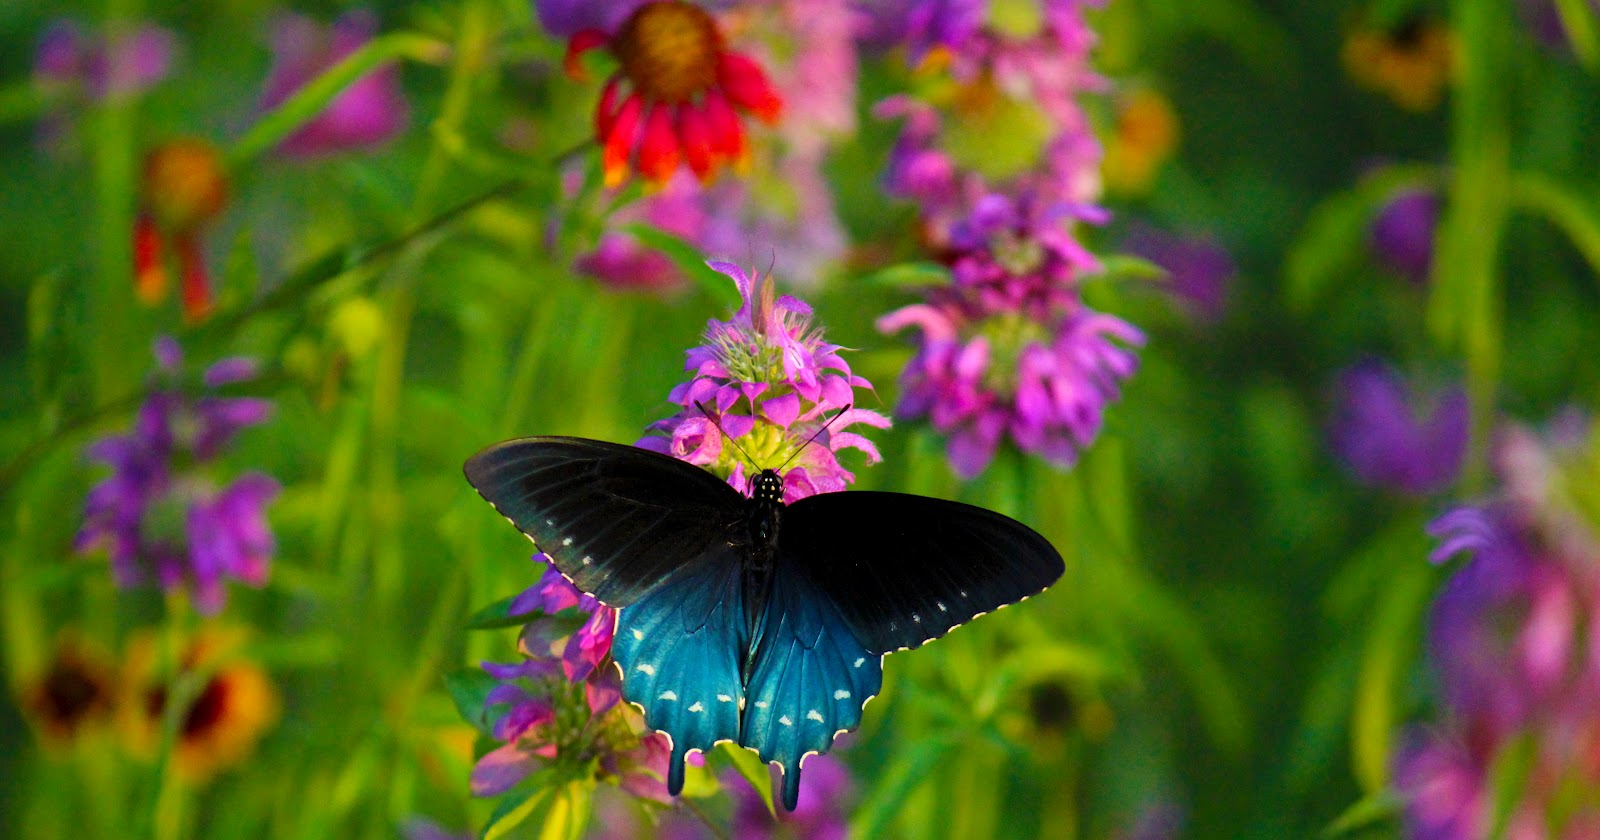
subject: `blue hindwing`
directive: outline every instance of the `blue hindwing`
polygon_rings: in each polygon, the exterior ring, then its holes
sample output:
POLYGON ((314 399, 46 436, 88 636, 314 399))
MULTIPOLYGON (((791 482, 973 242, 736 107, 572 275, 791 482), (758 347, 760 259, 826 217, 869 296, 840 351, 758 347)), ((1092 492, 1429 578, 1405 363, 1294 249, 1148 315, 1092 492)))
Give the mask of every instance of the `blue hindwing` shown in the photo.
POLYGON ((743 696, 740 675, 740 658, 748 645, 739 564, 710 562, 676 576, 620 611, 611 654, 622 670, 624 697, 642 707, 647 725, 668 734, 673 739, 668 789, 675 796, 683 789, 685 760, 690 750, 709 751, 719 740, 737 740, 743 696))
POLYGON ((855 637, 832 601, 793 564, 780 562, 773 579, 769 603, 757 630, 755 661, 747 689, 748 699, 738 742, 757 751, 764 762, 778 762, 784 773, 783 803, 791 812, 797 805, 801 761, 808 752, 828 752, 837 733, 859 727, 865 703, 881 690, 882 656, 868 651, 855 637))

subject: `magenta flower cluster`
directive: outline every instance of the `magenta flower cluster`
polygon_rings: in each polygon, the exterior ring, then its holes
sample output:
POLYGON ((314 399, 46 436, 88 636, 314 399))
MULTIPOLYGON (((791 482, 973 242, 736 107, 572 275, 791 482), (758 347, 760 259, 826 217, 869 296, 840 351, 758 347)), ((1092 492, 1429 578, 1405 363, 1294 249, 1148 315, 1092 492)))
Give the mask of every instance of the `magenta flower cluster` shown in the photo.
POLYGON ((1582 837, 1600 829, 1600 810, 1591 798, 1571 799, 1563 791, 1593 790, 1600 781, 1600 660, 1590 639, 1600 630, 1600 533, 1595 510, 1582 507, 1581 492, 1593 483, 1594 441, 1586 421, 1566 419, 1544 436, 1518 426, 1503 432, 1494 448, 1503 493, 1490 503, 1455 508, 1436 519, 1428 529, 1440 542, 1430 558, 1437 564, 1465 554, 1431 610, 1429 654, 1439 679, 1445 712, 1441 727, 1414 733, 1396 758, 1395 785, 1405 799, 1408 836, 1454 840, 1488 836, 1496 797, 1511 796, 1507 837, 1582 837), (1531 748, 1528 771, 1515 789, 1496 791, 1495 769, 1505 750, 1531 748))
POLYGON ((855 387, 870 388, 870 383, 852 373, 838 346, 824 342, 821 330, 813 327, 811 307, 796 298, 777 294, 769 277, 751 275, 732 263, 712 262, 709 266, 734 280, 742 303, 730 320, 709 322, 704 344, 688 351, 685 367, 693 376, 672 390, 668 399, 682 410, 654 424, 637 445, 707 468, 726 478, 735 489, 748 494, 748 478, 756 471, 791 463, 784 476, 787 503, 818 493, 844 490, 855 478, 837 459, 838 453, 851 447, 865 453, 869 464, 881 458, 869 439, 845 429, 857 424, 886 429, 890 420, 875 411, 855 408, 855 387), (734 444, 724 444, 723 432, 734 444))
MULTIPOLYGON (((220 487, 210 468, 243 429, 268 420, 273 405, 259 398, 224 398, 211 393, 196 397, 181 389, 182 357, 177 342, 165 337, 155 344, 158 362, 157 387, 140 408, 131 432, 105 437, 88 447, 88 456, 111 467, 113 473, 89 492, 76 547, 79 552, 107 550, 115 580, 120 587, 155 585, 164 590, 188 589, 202 613, 217 613, 225 603, 225 582, 231 578, 259 588, 267 579, 274 541, 264 510, 279 490, 277 482, 261 472, 249 472, 220 487)), ((256 364, 242 357, 221 360, 203 373, 202 382, 207 390, 253 378, 256 364)))
POLYGON ((1080 299, 1080 278, 1098 262, 1059 226, 1073 208, 1042 202, 1029 195, 1018 201, 999 194, 980 199, 973 213, 952 228, 951 285, 930 290, 926 301, 904 307, 879 319, 878 327, 888 333, 915 326, 920 332, 919 351, 902 375, 904 394, 895 412, 904 420, 927 419, 937 431, 948 436, 948 455, 957 473, 969 479, 984 471, 1004 440, 1061 467, 1070 467, 1101 430, 1106 406, 1120 397, 1121 383, 1135 372, 1138 360, 1130 348, 1144 344, 1144 333, 1120 318, 1092 310, 1080 299))
MULTIPOLYGON (((521 629, 517 648, 522 657, 515 663, 482 662, 482 669, 499 684, 487 694, 483 712, 493 738, 503 745, 485 754, 472 769, 471 790, 475 796, 496 796, 514 787, 565 748, 598 760, 599 772, 635 795, 667 802, 664 780, 669 751, 664 734, 644 734, 637 711, 621 702, 620 675, 608 662, 617 612, 580 592, 549 564, 538 581, 509 602, 507 614, 533 616, 521 629), (585 617, 577 630, 561 635, 555 615, 571 610, 585 617)), ((549 557, 539 553, 533 560, 548 563, 549 557)))
MULTIPOLYGON (((290 158, 311 158, 345 151, 369 149, 383 143, 403 131, 409 118, 409 107, 400 88, 398 67, 385 64, 355 81, 335 97, 324 110, 290 135, 279 147, 279 152, 290 158)), ((262 110, 272 109, 372 39, 377 30, 377 18, 367 11, 353 11, 342 16, 329 28, 300 15, 288 15, 277 22, 272 37, 274 60, 263 87, 259 103, 262 110)))

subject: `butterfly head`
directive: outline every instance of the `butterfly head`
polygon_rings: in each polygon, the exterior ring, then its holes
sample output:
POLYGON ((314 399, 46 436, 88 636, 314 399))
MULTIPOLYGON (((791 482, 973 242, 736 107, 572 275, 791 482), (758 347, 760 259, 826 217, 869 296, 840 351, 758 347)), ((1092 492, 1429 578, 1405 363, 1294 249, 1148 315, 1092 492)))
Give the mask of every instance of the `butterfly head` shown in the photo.
POLYGON ((784 495, 784 487, 782 478, 775 470, 763 470, 752 478, 751 483, 752 495, 756 500, 781 503, 784 495))

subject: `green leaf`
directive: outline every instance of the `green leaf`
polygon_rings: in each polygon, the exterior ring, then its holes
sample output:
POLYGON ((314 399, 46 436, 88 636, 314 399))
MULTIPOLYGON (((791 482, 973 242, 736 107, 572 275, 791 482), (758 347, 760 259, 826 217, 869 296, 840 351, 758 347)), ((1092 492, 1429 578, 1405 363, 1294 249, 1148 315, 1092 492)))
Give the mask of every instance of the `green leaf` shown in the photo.
POLYGON ((1351 725, 1353 772, 1365 792, 1376 793, 1387 787, 1393 732, 1398 719, 1397 709, 1399 686, 1418 654, 1418 626, 1433 589, 1435 570, 1422 560, 1426 554, 1426 537, 1419 531, 1410 549, 1396 542, 1394 574, 1384 587, 1371 622, 1358 676, 1351 725))
POLYGON ((1489 770, 1489 787, 1492 805, 1489 838, 1496 840, 1505 837, 1512 816, 1521 800, 1539 753, 1538 741, 1531 735, 1524 734, 1516 737, 1499 749, 1489 770))
POLYGON ((539 840, 580 840, 584 834, 592 808, 592 797, 594 785, 592 778, 572 781, 562 787, 546 801, 546 806, 543 810, 539 840))
POLYGON ((1320 835, 1324 838, 1335 838, 1368 828, 1395 818, 1402 802, 1389 791, 1380 791, 1366 796, 1347 808, 1326 827, 1320 835))
POLYGON ((1100 258, 1101 270, 1096 274, 1086 277, 1087 281, 1106 282, 1144 281, 1157 282, 1166 282, 1170 276, 1170 272, 1158 265, 1146 259, 1129 255, 1117 255, 1100 258))
POLYGON ((274 147, 301 126, 317 116, 347 87, 380 66, 401 58, 437 63, 447 55, 449 47, 438 40, 415 33, 395 32, 374 38, 320 75, 300 87, 298 91, 261 119, 243 135, 228 155, 230 167, 245 165, 274 147))
POLYGON ((512 614, 509 609, 512 603, 518 596, 512 595, 497 601, 477 611, 466 620, 466 630, 488 630, 522 625, 544 614, 539 610, 523 613, 512 614))
POLYGON ((480 669, 466 668, 444 675, 446 687, 461 717, 481 731, 488 734, 490 727, 484 716, 487 695, 500 683, 480 669))
POLYGON ((772 777, 767 764, 761 761, 757 753, 747 748, 730 743, 722 743, 717 746, 710 758, 712 763, 730 767, 746 780, 761 797, 770 814, 776 817, 776 812, 772 790, 772 777))
POLYGON ((482 840, 496 840, 505 836, 522 823, 553 796, 554 791, 547 787, 524 786, 507 794, 502 798, 486 823, 482 835, 482 840))
POLYGON ((1600 68, 1600 37, 1597 33, 1597 15, 1593 5, 1585 0, 1556 0, 1555 5, 1564 31, 1574 54, 1583 66, 1592 72, 1600 68))
POLYGON ((1587 262, 1596 275, 1600 278, 1600 209, 1586 196, 1549 177, 1535 173, 1517 173, 1512 176, 1510 187, 1510 199, 1514 207, 1542 217, 1564 233, 1587 262))
POLYGON ((950 280, 949 270, 945 266, 931 262, 921 261, 893 264, 865 276, 858 282, 880 286, 904 289, 917 289, 948 284, 950 280))
POLYGON ((917 742, 915 746, 901 752, 883 773, 875 787, 859 808, 850 825, 850 836, 864 840, 884 836, 910 796, 926 781, 956 744, 950 737, 933 736, 917 742))
POLYGON ((660 252, 665 256, 698 287, 710 297, 732 308, 738 307, 740 301, 736 287, 730 279, 706 265, 706 259, 700 250, 686 240, 647 225, 635 223, 623 226, 622 230, 635 238, 642 244, 660 252))

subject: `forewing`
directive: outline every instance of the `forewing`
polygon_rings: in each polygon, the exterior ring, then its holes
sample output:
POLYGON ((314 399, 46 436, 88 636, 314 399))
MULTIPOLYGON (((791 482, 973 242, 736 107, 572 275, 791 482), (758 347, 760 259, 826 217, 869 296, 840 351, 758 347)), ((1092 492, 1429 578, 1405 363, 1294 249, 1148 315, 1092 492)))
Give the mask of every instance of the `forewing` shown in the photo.
POLYGON ((685 759, 691 750, 708 751, 717 741, 738 739, 739 711, 744 702, 739 667, 748 643, 738 556, 724 556, 693 564, 691 572, 677 576, 620 611, 611 653, 622 672, 624 697, 642 707, 647 725, 667 733, 673 742, 667 787, 674 796, 682 790, 685 759))
POLYGON ((479 493, 533 541, 578 588, 615 607, 630 605, 697 558, 706 557, 739 536, 745 499, 709 472, 672 458, 635 447, 573 437, 534 437, 495 444, 465 462, 466 477, 479 493))
POLYGON ((811 581, 785 551, 780 553, 766 609, 758 625, 753 664, 747 690, 739 743, 756 750, 763 761, 779 763, 784 775, 783 802, 791 812, 798 802, 801 763, 807 754, 827 752, 838 734, 859 727, 864 706, 881 689, 882 657, 864 648, 830 598, 811 581))
POLYGON ((974 617, 1033 595, 1055 582, 1065 570, 1062 557, 1049 541, 1022 523, 985 509, 960 503, 906 494, 850 490, 807 497, 784 509, 780 552, 791 558, 832 602, 869 651, 880 654, 917 647, 974 617))

